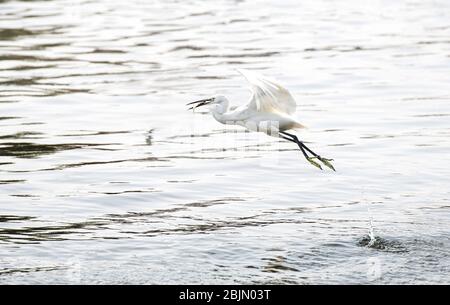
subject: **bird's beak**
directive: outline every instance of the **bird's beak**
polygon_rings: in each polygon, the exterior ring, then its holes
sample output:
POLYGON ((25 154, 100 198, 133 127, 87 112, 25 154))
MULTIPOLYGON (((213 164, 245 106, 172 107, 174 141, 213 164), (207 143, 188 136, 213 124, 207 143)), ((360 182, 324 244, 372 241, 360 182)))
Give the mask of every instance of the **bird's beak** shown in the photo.
POLYGON ((192 102, 191 102, 185 105, 193 105, 187 110, 194 110, 199 107, 202 106, 209 104, 215 99, 213 98, 207 98, 209 99, 204 99, 192 102))

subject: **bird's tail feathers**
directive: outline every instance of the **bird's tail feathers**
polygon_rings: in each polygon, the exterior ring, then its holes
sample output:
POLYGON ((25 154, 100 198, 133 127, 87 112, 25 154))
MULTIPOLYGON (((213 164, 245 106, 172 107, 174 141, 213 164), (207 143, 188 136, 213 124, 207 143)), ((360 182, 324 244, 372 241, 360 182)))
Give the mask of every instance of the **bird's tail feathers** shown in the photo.
POLYGON ((294 129, 307 129, 308 127, 304 125, 297 122, 295 122, 293 127, 291 128, 294 129))

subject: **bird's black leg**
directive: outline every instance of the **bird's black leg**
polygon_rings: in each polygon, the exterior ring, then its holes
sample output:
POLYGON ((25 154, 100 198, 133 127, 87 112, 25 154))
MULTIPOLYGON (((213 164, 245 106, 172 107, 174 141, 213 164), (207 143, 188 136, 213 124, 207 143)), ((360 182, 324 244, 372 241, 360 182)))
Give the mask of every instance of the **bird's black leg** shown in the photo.
POLYGON ((287 140, 295 143, 299 145, 299 147, 306 159, 310 158, 309 157, 306 152, 303 146, 299 144, 298 143, 298 142, 291 138, 283 135, 281 134, 280 133, 280 137, 287 140))
POLYGON ((312 159, 316 157, 310 157, 305 150, 304 144, 303 143, 299 141, 297 137, 293 135, 284 133, 285 132, 280 132, 280 137, 289 141, 296 143, 299 147, 304 156, 308 162, 322 170, 322 167, 312 159))
POLYGON ((283 138, 293 142, 297 144, 303 153, 306 159, 313 165, 321 169, 322 169, 320 165, 312 159, 316 158, 320 161, 326 166, 335 171, 333 165, 329 162, 333 160, 331 159, 327 159, 322 157, 314 152, 309 148, 294 135, 286 132, 280 131, 280 136, 283 138), (305 150, 313 155, 313 157, 309 157, 306 153, 305 150))

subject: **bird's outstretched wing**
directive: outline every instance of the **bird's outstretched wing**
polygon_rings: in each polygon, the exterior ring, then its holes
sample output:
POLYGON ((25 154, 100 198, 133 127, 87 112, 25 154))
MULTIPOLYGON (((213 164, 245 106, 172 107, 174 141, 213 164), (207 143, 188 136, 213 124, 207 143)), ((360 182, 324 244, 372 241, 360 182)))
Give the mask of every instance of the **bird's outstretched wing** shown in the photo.
POLYGON ((286 89, 273 80, 255 72, 241 69, 237 69, 247 80, 251 86, 251 90, 253 94, 249 102, 248 107, 260 112, 275 112, 289 114, 295 113, 296 105, 295 101, 287 89, 286 89))

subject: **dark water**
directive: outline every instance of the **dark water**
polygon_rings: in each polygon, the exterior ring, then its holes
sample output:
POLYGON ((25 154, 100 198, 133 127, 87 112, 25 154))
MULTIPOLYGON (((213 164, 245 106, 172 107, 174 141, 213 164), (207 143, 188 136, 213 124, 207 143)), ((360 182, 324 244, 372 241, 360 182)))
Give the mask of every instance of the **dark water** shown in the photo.
POLYGON ((139 1, 1 1, 0 6, 0 283, 284 283, 288 284, 411 283, 450 283, 450 123, 450 3, 446 1, 307 1, 279 1, 270 3, 257 1, 139 1), (293 144, 219 124, 206 114, 187 112, 185 103, 220 92, 236 104, 245 102, 250 95, 235 68, 255 69, 276 78, 290 90, 298 102, 297 118, 310 128, 298 134, 315 150, 334 161, 337 172, 320 171, 305 162, 293 144), (369 239, 371 217, 374 240, 369 239))

